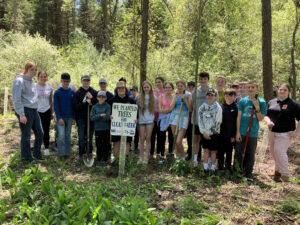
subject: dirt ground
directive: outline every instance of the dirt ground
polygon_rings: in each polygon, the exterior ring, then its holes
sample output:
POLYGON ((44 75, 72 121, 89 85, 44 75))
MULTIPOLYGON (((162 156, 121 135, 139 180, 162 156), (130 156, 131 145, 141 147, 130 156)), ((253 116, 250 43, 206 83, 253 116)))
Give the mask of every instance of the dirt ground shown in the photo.
MULTIPOLYGON (((212 215, 218 215, 220 219, 219 224, 300 224, 300 219, 299 214, 294 214, 280 210, 283 202, 290 201, 294 202, 300 206, 300 137, 296 138, 288 150, 289 160, 290 177, 291 182, 285 183, 275 182, 267 175, 274 167, 273 161, 269 155, 266 137, 262 134, 258 145, 255 168, 255 181, 251 183, 220 179, 216 176, 211 177, 204 175, 200 175, 197 171, 186 176, 176 176, 164 168, 159 167, 156 161, 151 162, 145 170, 131 174, 132 178, 132 182, 137 182, 137 187, 141 188, 142 184, 146 182, 156 184, 155 197, 152 203, 157 209, 162 209, 168 206, 170 211, 174 214, 178 213, 178 217, 183 216, 183 212, 180 208, 180 202, 192 194, 195 198, 207 204, 208 212, 212 215), (214 186, 214 178, 217 185, 214 186)), ((89 169, 85 167, 78 161, 76 151, 76 135, 74 127, 73 130, 73 154, 71 160, 68 161, 70 170, 64 171, 65 179, 80 183, 88 182, 90 185, 94 182, 109 182, 117 176, 116 168, 114 169, 98 172, 95 168, 89 169), (92 175, 95 172, 97 176, 92 175)), ((10 159, 16 152, 19 153, 20 132, 16 118, 6 118, 1 121, 0 126, 0 160, 5 162, 5 167, 9 166, 10 159)), ((46 159, 40 166, 41 169, 51 166, 54 174, 57 176, 62 176, 63 172, 55 163, 55 152, 51 152, 50 158, 52 158, 51 164, 46 159)), ((13 170, 21 170, 25 168, 23 164, 17 167, 14 165, 13 170)), ((4 189, 0 196, 6 199, 8 192, 4 189)), ((174 220, 175 224, 179 222, 174 220)))

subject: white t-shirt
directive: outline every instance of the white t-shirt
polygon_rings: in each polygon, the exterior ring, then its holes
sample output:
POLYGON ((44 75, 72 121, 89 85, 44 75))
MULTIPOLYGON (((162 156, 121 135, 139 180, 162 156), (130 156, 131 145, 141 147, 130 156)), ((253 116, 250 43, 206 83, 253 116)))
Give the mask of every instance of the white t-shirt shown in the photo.
MULTIPOLYGON (((140 109, 139 112, 139 116, 138 123, 141 124, 149 124, 154 122, 154 114, 150 114, 149 109, 148 109, 150 97, 149 94, 146 94, 145 97, 145 102, 146 108, 144 112, 144 114, 143 114, 140 109)), ((138 105, 140 104, 140 94, 137 101, 138 105)), ((156 99, 157 99, 155 95, 154 97, 155 102, 156 104, 156 99)))
POLYGON ((52 87, 48 85, 42 86, 41 86, 38 84, 36 84, 36 86, 38 97, 38 112, 44 113, 45 112, 50 109, 50 105, 49 98, 52 91, 52 87))

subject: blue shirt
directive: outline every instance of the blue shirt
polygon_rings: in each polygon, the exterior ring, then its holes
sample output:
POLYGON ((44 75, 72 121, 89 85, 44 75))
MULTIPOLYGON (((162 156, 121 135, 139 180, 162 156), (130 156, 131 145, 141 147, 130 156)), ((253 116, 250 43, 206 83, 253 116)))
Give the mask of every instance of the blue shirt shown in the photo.
MULTIPOLYGON (((238 106, 238 111, 241 111, 240 131, 240 133, 242 136, 246 136, 247 134, 249 123, 251 115, 252 108, 254 107, 252 101, 247 97, 240 99, 238 106)), ((258 137, 259 125, 259 120, 257 119, 256 112, 254 112, 253 119, 250 132, 249 137, 257 138, 258 137)), ((266 107, 266 103, 263 99, 259 98, 258 99, 261 113, 264 115, 268 114, 267 113, 266 107)))
POLYGON ((91 111, 90 116, 91 121, 94 121, 94 128, 96 131, 105 130, 109 130, 110 128, 110 119, 111 109, 110 105, 106 102, 105 102, 102 104, 97 103, 97 104, 93 106, 91 111), (99 115, 103 114, 103 113, 107 115, 103 117, 99 115))
POLYGON ((57 120, 61 119, 62 118, 75 118, 74 112, 72 108, 72 101, 75 94, 75 92, 71 89, 64 90, 62 87, 55 91, 54 96, 54 109, 57 120))

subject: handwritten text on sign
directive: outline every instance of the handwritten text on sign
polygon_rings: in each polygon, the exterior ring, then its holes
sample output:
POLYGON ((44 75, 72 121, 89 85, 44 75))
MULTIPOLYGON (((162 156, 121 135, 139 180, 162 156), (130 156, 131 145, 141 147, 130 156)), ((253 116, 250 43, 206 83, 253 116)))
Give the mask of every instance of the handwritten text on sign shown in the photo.
POLYGON ((113 118, 111 121, 111 132, 110 130, 111 135, 118 136, 134 136, 136 127, 135 121, 137 118, 137 114, 138 106, 134 104, 130 104, 114 103, 112 106, 112 114, 113 118), (122 126, 122 122, 123 124, 123 129, 122 126))

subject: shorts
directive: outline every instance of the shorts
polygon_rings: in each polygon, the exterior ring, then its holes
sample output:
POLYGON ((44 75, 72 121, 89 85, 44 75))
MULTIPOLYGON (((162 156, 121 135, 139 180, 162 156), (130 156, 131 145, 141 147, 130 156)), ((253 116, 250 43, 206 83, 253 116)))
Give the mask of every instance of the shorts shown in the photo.
POLYGON ((139 123, 138 126, 150 126, 150 125, 154 126, 154 122, 149 122, 151 123, 139 123))
MULTIPOLYGON (((188 128, 189 120, 189 118, 188 117, 184 117, 183 116, 182 121, 183 119, 181 129, 183 128, 186 129, 188 128)), ((178 115, 174 115, 176 116, 174 117, 173 121, 170 121, 170 125, 178 126, 177 125, 178 115)))
POLYGON ((219 134, 214 134, 210 136, 211 140, 208 140, 204 138, 203 134, 201 134, 201 142, 203 149, 207 149, 211 151, 217 151, 219 147, 219 134))
MULTIPOLYGON (((112 136, 112 142, 119 142, 121 140, 121 136, 112 136)), ((132 141, 132 137, 131 136, 127 136, 127 140, 126 141, 127 143, 131 143, 132 141)))

